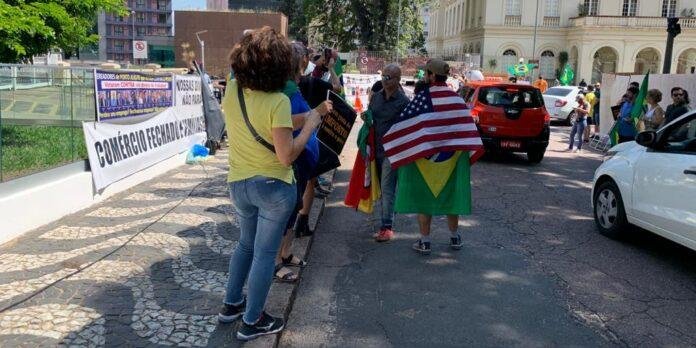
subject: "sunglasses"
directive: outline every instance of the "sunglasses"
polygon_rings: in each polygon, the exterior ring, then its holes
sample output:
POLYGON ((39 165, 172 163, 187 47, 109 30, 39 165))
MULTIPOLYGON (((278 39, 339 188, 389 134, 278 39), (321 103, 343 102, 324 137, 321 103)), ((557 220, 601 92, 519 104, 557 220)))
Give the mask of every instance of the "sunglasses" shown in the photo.
POLYGON ((684 94, 682 93, 673 93, 672 95, 673 97, 677 97, 684 96, 684 94))
POLYGON ((383 74, 382 77, 384 81, 388 81, 393 78, 389 75, 383 74))

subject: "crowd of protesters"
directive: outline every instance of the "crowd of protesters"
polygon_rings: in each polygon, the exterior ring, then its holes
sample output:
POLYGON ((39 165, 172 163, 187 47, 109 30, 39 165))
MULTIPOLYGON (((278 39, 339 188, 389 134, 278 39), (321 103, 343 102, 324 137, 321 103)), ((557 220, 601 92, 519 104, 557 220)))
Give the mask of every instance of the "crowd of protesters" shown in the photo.
MULTIPOLYGON (((294 239, 311 235, 309 216, 312 202, 317 194, 329 194, 328 190, 322 189, 317 168, 321 153, 316 130, 324 116, 332 111, 333 105, 327 97, 329 91, 342 92, 342 81, 333 68, 339 58, 336 52, 330 49, 313 51, 300 42, 291 42, 270 27, 245 32, 230 54, 231 73, 222 86, 226 90, 222 103, 225 114, 229 144, 229 171, 228 178, 230 195, 240 226, 239 243, 231 258, 225 299, 219 315, 219 322, 227 323, 243 319, 236 336, 243 341, 279 332, 284 328, 284 319, 267 314, 264 308, 272 281, 293 282, 298 280, 297 268, 306 266, 307 262, 291 252, 294 239)), ((385 242, 394 238, 394 212, 418 213, 421 237, 412 248, 422 254, 430 254, 430 225, 433 214, 447 215, 451 234, 450 247, 456 250, 461 248, 462 240, 458 230, 459 216, 470 213, 470 202, 446 200, 423 208, 414 199, 421 200, 422 193, 397 196, 397 192, 406 189, 396 185, 407 177, 406 170, 395 171, 382 139, 410 112, 414 118, 408 121, 421 122, 413 110, 418 110, 432 93, 453 105, 449 113, 465 109, 465 102, 446 84, 450 67, 441 60, 431 59, 423 69, 422 79, 416 86, 416 98, 409 100, 401 85, 401 68, 394 64, 387 65, 381 74, 381 80, 371 88, 368 111, 374 134, 374 156, 381 195, 381 225, 373 236, 376 242, 385 242)), ((671 90, 672 103, 664 111, 659 105, 663 94, 658 90, 649 90, 646 97, 647 105, 638 125, 633 121, 632 114, 640 86, 633 82, 616 107, 618 111, 616 118, 619 142, 632 140, 641 129, 657 129, 689 111, 689 97, 685 89, 676 87, 671 90)), ((589 137, 591 124, 598 133, 600 84, 583 87, 584 91, 577 96, 569 148, 579 153, 589 137)), ((454 151, 448 151, 445 161, 454 156, 454 165, 461 170, 462 179, 453 181, 469 183, 469 157, 454 151)), ((533 84, 540 89, 549 88, 541 78, 533 84)), ((481 144, 464 152, 483 150, 481 144)), ((455 190, 470 190, 469 186, 457 186, 455 190)))
MULTIPOLYGON (((226 294, 218 318, 221 323, 230 323, 241 318, 242 322, 236 334, 239 340, 250 340, 260 336, 280 332, 284 327, 283 319, 266 313, 264 308, 272 281, 293 282, 298 280, 297 268, 303 267, 308 263, 291 252, 293 239, 313 234, 309 227, 309 214, 315 194, 329 194, 321 186, 317 164, 321 156, 316 130, 324 116, 332 111, 334 105, 327 99, 328 91, 342 92, 342 82, 334 68, 339 56, 331 49, 313 51, 300 42, 290 42, 270 26, 245 32, 241 41, 234 46, 230 55, 231 72, 222 87, 226 90, 222 101, 229 143, 229 169, 228 179, 230 195, 240 226, 239 242, 230 259, 226 294)), ((396 197, 397 174, 386 155, 382 139, 411 103, 401 85, 401 68, 392 64, 385 67, 380 80, 372 89, 368 108, 374 123, 377 174, 381 190, 381 225, 373 237, 378 243, 394 239, 394 208, 396 197)), ((430 251, 430 220, 433 213, 447 212, 451 233, 451 247, 458 250, 462 244, 458 228, 458 213, 466 214, 470 209, 470 202, 461 202, 461 208, 453 209, 444 200, 441 206, 433 205, 418 218, 422 236, 414 246, 415 251, 426 254, 430 251)), ((430 88, 445 89, 449 68, 443 61, 431 60, 425 69, 420 91, 430 88)), ((457 99, 463 111, 465 103, 451 90, 445 99, 457 99)), ((470 158, 456 155, 454 161, 468 167, 470 158)), ((414 208, 403 197, 395 204, 414 208)), ((458 185, 455 190, 460 191, 469 187, 467 175, 465 185, 458 185)))

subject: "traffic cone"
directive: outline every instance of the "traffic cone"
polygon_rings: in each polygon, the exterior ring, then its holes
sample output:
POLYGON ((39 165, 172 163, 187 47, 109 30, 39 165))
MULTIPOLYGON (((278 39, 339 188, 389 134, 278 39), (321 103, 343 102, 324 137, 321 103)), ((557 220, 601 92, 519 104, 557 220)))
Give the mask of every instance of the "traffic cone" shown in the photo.
POLYGON ((363 112, 363 107, 360 96, 358 95, 356 98, 355 104, 354 108, 357 113, 359 114, 363 112))

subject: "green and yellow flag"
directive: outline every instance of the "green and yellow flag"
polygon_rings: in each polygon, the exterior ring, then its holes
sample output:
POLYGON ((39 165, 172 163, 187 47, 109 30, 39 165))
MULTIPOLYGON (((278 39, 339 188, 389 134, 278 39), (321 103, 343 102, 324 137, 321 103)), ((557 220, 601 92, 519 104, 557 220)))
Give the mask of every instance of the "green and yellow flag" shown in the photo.
POLYGON ((573 82, 574 78, 574 72, 569 62, 565 64, 563 71, 559 80, 563 86, 567 86, 571 84, 573 82))
POLYGON ((428 158, 419 159, 398 169, 397 192, 395 204, 395 211, 399 213, 418 213, 430 215, 471 215, 470 159, 469 152, 456 151, 439 153, 428 158))
MULTIPOLYGON (((638 123, 645 110, 645 106, 649 80, 649 73, 647 73, 644 78, 640 86, 639 92, 635 99, 631 112, 631 121, 634 127, 637 129, 638 123)), ((618 144, 619 139, 618 128, 621 121, 620 117, 619 117, 612 128, 610 132, 610 137, 611 145, 614 146, 618 144)))

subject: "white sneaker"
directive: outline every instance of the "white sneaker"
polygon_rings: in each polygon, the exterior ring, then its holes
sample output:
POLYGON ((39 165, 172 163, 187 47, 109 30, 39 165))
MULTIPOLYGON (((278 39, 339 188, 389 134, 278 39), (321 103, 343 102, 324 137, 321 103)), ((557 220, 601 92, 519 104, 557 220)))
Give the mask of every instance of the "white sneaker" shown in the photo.
POLYGON ((582 152, 581 148, 580 150, 579 148, 576 152, 576 153, 581 154, 582 152))
POLYGON ((577 153, 580 151, 577 149, 572 150, 573 153, 577 153))

